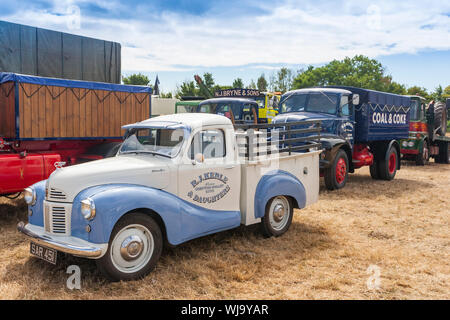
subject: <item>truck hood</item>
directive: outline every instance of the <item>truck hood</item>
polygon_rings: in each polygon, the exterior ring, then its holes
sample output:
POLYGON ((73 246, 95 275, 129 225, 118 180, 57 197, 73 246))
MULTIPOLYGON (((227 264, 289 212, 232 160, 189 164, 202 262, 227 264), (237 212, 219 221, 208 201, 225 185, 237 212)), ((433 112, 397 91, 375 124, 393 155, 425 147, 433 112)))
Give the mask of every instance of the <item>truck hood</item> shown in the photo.
POLYGON ((335 136, 337 131, 337 123, 338 117, 334 115, 317 113, 305 112, 294 112, 290 113, 282 114, 276 116, 271 123, 279 124, 279 123, 300 121, 311 120, 322 120, 321 131, 325 136, 335 136))
POLYGON ((149 155, 124 155, 62 168, 52 173, 48 180, 49 194, 49 199, 52 201, 73 202, 73 200, 79 192, 89 187, 99 185, 116 183, 135 184, 142 185, 159 189, 164 189, 169 185, 170 179, 169 166, 171 159, 162 158, 157 156, 149 155), (56 193, 62 193, 62 196, 51 197, 56 193))
POLYGON ((329 120, 336 120, 337 117, 333 115, 322 114, 318 113, 304 112, 293 112, 291 113, 279 114, 274 118, 273 122, 277 123, 286 122, 300 121, 307 120, 320 120, 324 121, 329 120))

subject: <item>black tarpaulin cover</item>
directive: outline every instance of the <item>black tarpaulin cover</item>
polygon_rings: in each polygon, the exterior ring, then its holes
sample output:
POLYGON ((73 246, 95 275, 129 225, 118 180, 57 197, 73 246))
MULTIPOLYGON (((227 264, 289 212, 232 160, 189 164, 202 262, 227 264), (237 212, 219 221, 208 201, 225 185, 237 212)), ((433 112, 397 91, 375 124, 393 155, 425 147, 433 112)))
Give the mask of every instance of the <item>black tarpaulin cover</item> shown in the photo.
POLYGON ((58 78, 115 83, 121 83, 121 47, 119 43, 78 36, 71 34, 0 21, 0 72, 8 72, 58 78))

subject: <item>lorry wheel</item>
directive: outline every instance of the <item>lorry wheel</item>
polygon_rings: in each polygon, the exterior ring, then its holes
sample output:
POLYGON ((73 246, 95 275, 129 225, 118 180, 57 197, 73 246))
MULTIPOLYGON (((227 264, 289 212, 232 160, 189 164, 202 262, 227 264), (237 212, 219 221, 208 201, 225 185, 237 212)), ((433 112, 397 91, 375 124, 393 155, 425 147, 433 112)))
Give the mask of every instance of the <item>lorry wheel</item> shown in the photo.
POLYGON ((161 229, 154 219, 147 215, 142 213, 135 213, 124 216, 116 225, 111 235, 107 251, 104 256, 96 261, 99 269, 109 280, 113 281, 126 280, 124 281, 140 279, 145 276, 155 268, 156 264, 160 257, 163 245, 163 239, 161 229))
POLYGON ((344 187, 348 178, 349 164, 347 155, 344 150, 340 149, 336 155, 333 163, 330 167, 325 170, 324 174, 325 184, 328 190, 332 190, 339 189, 344 187))
POLYGON ((372 178, 372 179, 376 180, 380 179, 379 170, 379 163, 374 160, 373 164, 371 165, 370 166, 370 174, 372 178))
POLYGON ((422 166, 428 163, 430 157, 429 154, 429 150, 428 145, 426 140, 423 141, 423 146, 420 153, 417 155, 416 160, 416 165, 422 166))
POLYGON ((439 163, 450 164, 450 143, 446 142, 441 142, 443 143, 439 143, 439 153, 437 157, 435 158, 435 162, 439 163))
POLYGON ((378 168, 380 179, 385 180, 391 180, 395 177, 397 169, 397 167, 399 159, 398 154, 394 146, 391 146, 387 154, 387 158, 380 161, 379 162, 378 168))
POLYGON ((291 199, 284 196, 276 196, 268 201, 266 208, 264 217, 262 219, 261 226, 261 230, 264 236, 268 237, 275 236, 279 236, 285 233, 289 228, 291 224, 293 217, 293 208, 291 199))

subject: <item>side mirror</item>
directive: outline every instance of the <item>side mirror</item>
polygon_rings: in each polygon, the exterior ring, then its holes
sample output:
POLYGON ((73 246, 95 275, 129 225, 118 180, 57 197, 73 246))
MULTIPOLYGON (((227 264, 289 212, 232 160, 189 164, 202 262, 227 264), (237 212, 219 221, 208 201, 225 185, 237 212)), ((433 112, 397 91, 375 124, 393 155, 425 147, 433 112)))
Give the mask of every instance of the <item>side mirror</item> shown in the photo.
POLYGON ((357 105, 359 105, 360 101, 360 99, 359 94, 353 94, 352 99, 352 104, 356 106, 357 105))

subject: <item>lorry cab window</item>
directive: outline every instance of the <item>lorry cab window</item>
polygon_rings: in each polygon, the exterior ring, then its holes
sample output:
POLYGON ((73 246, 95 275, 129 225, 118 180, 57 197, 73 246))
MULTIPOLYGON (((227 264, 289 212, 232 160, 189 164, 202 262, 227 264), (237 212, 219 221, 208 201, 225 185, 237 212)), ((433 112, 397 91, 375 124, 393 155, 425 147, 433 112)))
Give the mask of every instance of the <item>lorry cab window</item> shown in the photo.
POLYGON ((119 154, 138 153, 151 153, 169 157, 173 157, 177 155, 181 147, 184 140, 184 129, 173 129, 151 128, 147 128, 143 129, 137 129, 132 132, 128 136, 123 143, 119 154))
POLYGON ((411 100, 410 113, 410 120, 420 120, 421 112, 420 108, 421 106, 419 101, 414 99, 411 100))
POLYGON ((197 133, 196 133, 192 140, 188 153, 191 159, 194 159, 196 154, 201 153, 204 157, 204 159, 219 158, 225 157, 225 141, 224 132, 221 130, 203 130, 197 133))
POLYGON ((349 99, 350 98, 346 95, 342 95, 341 98, 341 115, 344 116, 350 116, 349 99))

